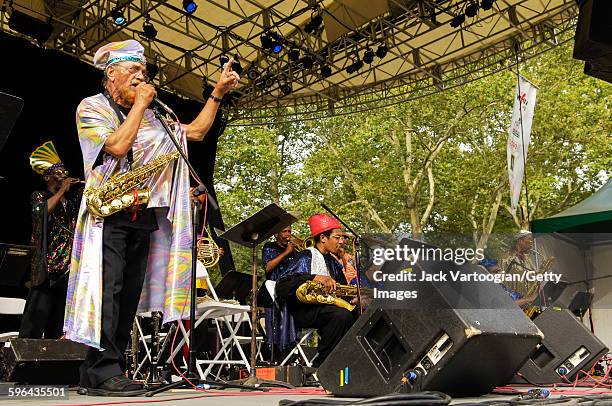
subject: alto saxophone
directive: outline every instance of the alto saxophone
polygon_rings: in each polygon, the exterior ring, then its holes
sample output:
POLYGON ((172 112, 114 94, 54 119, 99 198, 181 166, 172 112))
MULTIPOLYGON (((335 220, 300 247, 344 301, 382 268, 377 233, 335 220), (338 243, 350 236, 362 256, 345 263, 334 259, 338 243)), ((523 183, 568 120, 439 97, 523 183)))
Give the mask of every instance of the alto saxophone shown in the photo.
POLYGON ((326 291, 324 286, 321 283, 312 281, 307 281, 300 285, 296 291, 296 296, 300 302, 308 304, 330 304, 352 311, 356 306, 351 304, 348 302, 357 296, 357 286, 336 284, 336 290, 333 294, 326 291))
POLYGON ((83 193, 86 200, 86 205, 88 209, 94 216, 102 218, 137 204, 144 204, 148 203, 150 196, 150 190, 147 188, 139 188, 139 186, 149 179, 153 174, 161 170, 172 161, 178 159, 179 153, 173 152, 152 160, 137 168, 124 173, 117 174, 108 179, 102 186, 96 188, 92 187, 88 187, 83 193))

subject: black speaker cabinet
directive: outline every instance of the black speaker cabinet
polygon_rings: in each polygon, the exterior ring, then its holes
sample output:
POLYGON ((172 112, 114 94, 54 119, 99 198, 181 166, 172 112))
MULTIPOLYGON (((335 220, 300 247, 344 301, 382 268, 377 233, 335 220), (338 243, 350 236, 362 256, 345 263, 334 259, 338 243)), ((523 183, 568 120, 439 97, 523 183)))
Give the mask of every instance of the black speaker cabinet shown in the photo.
POLYGON ((1 380, 20 383, 54 385, 76 385, 79 381, 79 367, 85 358, 88 347, 84 345, 67 340, 35 339, 13 339, 2 350, 2 355, 0 364, 1 380))
POLYGON ((588 371, 601 357, 607 353, 608 348, 596 337, 574 316, 570 310, 549 307, 533 321, 545 335, 543 341, 519 371, 526 379, 522 379, 518 376, 512 380, 516 383, 523 383, 548 384, 565 382, 563 377, 571 381, 575 379, 577 373, 581 370, 588 371))
POLYGON ((612 52, 612 2, 609 0, 581 0, 580 9, 578 21, 576 29, 573 58, 588 61, 601 57, 612 52))
MULTIPOLYGON (((409 290, 417 289, 417 299, 404 299, 404 308, 393 308, 388 301, 376 300, 351 328, 320 367, 317 375, 323 387, 338 396, 372 397, 391 393, 401 383, 403 375, 412 369, 420 372, 419 384, 421 390, 438 390, 453 396, 477 396, 490 393, 492 389, 507 382, 526 361, 542 338, 541 332, 512 301, 508 294, 496 283, 457 283, 449 281, 409 283, 404 286, 409 290)), ((401 272, 415 273, 418 280, 425 273, 434 274, 460 271, 467 274, 489 275, 483 268, 471 265, 458 266, 444 261, 400 265, 401 272)), ((383 267, 383 272, 388 266, 388 261, 383 267)), ((385 285, 385 290, 394 285, 385 285)))

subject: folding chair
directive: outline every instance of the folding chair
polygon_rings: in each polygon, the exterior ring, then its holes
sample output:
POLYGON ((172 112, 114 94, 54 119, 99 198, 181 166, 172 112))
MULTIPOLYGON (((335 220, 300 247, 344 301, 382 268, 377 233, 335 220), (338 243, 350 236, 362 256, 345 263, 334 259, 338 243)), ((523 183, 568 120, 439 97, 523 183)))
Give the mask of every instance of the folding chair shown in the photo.
MULTIPOLYGON (((0 314, 7 315, 22 315, 25 307, 26 302, 24 299, 18 298, 0 297, 0 314)), ((13 338, 18 337, 19 332, 6 332, 4 333, 0 333, 0 342, 6 342, 13 338)))
MULTIPOLYGON (((208 273, 202 264, 198 262, 197 277, 205 280, 212 299, 197 304, 196 315, 197 313, 197 320, 191 328, 196 328, 204 321, 210 318, 214 322, 221 341, 221 347, 212 360, 196 360, 196 367, 201 379, 206 380, 211 371, 214 366, 219 366, 216 376, 217 379, 223 365, 244 365, 250 373, 250 363, 241 347, 241 343, 249 342, 250 337, 239 336, 238 331, 242 322, 247 319, 251 308, 250 306, 227 303, 220 301, 209 278, 208 273), (230 359, 230 350, 235 348, 238 352, 240 359, 235 360, 230 359), (228 334, 224 337, 221 325, 227 328, 228 334), (201 365, 208 365, 204 371, 201 365)), ((178 320, 178 327, 183 337, 177 345, 169 359, 173 359, 180 350, 184 343, 189 344, 189 335, 181 320, 178 320)))
MULTIPOLYGON (((304 343, 309 339, 316 330, 317 329, 303 329, 303 334, 301 338, 297 344, 288 354, 279 365, 282 366, 286 364, 290 360, 293 355, 297 355, 303 362, 307 367, 312 367, 312 362, 317 358, 318 354, 317 354, 310 360, 304 351, 301 346, 304 343)), ((274 304, 274 306, 278 307, 276 299, 275 287, 276 283, 275 281, 267 280, 265 284, 266 289, 270 295, 274 304)))

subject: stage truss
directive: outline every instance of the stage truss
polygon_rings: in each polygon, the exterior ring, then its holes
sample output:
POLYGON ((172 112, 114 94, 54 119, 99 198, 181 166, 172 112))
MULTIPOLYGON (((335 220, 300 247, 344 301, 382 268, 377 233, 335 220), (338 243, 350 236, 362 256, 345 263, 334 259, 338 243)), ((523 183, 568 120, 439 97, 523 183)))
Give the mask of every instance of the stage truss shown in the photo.
POLYGON ((1 30, 23 36, 9 26, 9 18, 15 9, 52 26, 52 33, 42 46, 60 50, 90 63, 97 48, 109 41, 136 38, 145 45, 148 60, 160 70, 153 81, 158 86, 187 98, 202 101, 204 85, 215 84, 220 72, 221 56, 237 57, 242 68, 240 87, 228 100, 227 110, 232 124, 243 125, 316 118, 366 110, 413 99, 458 86, 508 67, 515 63, 515 51, 519 46, 522 60, 534 56, 557 45, 561 38, 570 39, 578 10, 574 0, 493 0, 491 9, 483 10, 483 0, 197 0, 198 8, 192 15, 185 14, 182 0, 143 0, 139 1, 105 0, 0 0, 2 7, 1 30), (458 27, 451 26, 451 20, 467 13, 466 7, 476 4, 477 15, 469 17, 458 27), (284 47, 281 52, 275 53, 261 45, 263 33, 284 47), (369 47, 374 54, 382 45, 388 49, 384 58, 374 55, 371 65, 364 61, 364 54, 369 47), (113 10, 121 10, 126 18, 124 26, 116 26, 111 17, 113 10), (144 25, 153 26, 157 32, 155 39, 149 41, 144 34, 144 25), (362 65, 358 72, 348 73, 346 68, 359 65, 360 60, 362 65), (297 57, 292 59, 288 53, 292 48, 297 57))

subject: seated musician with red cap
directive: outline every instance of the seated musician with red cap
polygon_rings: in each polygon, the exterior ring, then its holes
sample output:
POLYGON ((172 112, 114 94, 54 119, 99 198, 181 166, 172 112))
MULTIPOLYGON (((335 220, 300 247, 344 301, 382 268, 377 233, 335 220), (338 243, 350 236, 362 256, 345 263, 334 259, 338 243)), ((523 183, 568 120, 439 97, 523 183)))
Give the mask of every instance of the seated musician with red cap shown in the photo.
POLYGON ((342 266, 330 253, 337 252, 341 240, 344 236, 339 222, 334 218, 325 214, 317 214, 310 217, 309 222, 310 230, 316 245, 301 252, 291 264, 278 281, 276 285, 276 295, 286 300, 288 308, 298 326, 304 328, 317 328, 320 337, 318 349, 318 356, 313 363, 316 367, 326 358, 352 325, 354 321, 354 316, 349 310, 330 304, 306 304, 299 301, 295 294, 297 288, 305 282, 311 280, 321 283, 328 292, 335 292, 337 283, 347 285, 342 266))

